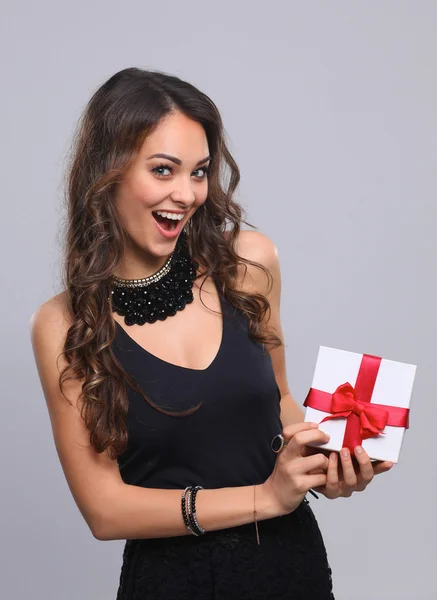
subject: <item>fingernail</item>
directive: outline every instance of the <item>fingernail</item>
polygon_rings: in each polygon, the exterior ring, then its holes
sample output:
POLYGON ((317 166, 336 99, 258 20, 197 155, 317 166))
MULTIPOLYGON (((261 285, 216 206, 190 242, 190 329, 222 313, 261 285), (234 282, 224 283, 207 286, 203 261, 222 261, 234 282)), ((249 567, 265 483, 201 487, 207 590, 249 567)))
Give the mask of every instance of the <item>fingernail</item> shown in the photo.
POLYGON ((360 446, 358 446, 355 448, 355 452, 358 454, 362 454, 363 450, 364 449, 360 446))
POLYGON ((341 451, 344 458, 348 458, 349 456, 349 449, 347 448, 343 448, 341 451))
POLYGON ((329 434, 325 433, 325 436, 327 440, 329 440, 331 436, 329 434))
POLYGON ((318 427, 318 423, 314 422, 312 422, 311 425, 312 428, 316 428, 318 427))
POLYGON ((333 452, 334 453, 331 453, 330 458, 333 462, 334 461, 337 459, 337 453, 333 452))

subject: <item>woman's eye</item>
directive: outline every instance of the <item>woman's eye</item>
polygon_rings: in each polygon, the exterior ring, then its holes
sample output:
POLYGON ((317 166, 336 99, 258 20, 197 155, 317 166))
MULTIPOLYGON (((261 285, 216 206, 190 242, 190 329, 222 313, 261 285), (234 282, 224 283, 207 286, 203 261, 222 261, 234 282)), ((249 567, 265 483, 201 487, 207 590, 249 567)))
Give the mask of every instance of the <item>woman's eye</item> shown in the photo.
MULTIPOLYGON (((166 170, 172 172, 172 168, 166 165, 159 165, 150 170, 154 173, 160 178, 168 178, 168 174, 166 174, 161 172, 162 170, 166 170)), ((202 173, 201 175, 197 175, 195 176, 199 179, 205 179, 209 171, 209 166, 205 166, 207 167, 202 167, 193 172, 195 173, 199 172, 203 172, 202 173)))
POLYGON ((209 171, 209 167, 202 167, 196 170, 199 171, 203 171, 203 174, 199 177, 202 179, 206 178, 207 175, 209 171))
POLYGON ((160 165, 152 169, 152 173, 153 172, 160 177, 165 177, 167 176, 162 174, 157 171, 162 170, 168 169, 167 170, 171 171, 171 168, 165 165, 160 165))

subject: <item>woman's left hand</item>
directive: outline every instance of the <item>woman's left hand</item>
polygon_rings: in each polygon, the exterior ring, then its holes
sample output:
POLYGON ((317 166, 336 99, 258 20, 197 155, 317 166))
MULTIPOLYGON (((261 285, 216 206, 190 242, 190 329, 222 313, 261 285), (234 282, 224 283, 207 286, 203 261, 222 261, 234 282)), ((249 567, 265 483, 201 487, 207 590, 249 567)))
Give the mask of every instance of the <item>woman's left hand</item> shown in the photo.
POLYGON ((389 461, 375 461, 371 462, 369 456, 363 448, 357 446, 354 450, 356 461, 352 459, 351 455, 348 449, 343 448, 340 453, 334 452, 329 452, 329 463, 327 472, 327 482, 325 486, 313 488, 313 490, 321 494, 330 499, 334 499, 340 497, 350 497, 353 492, 360 492, 365 490, 369 483, 373 480, 374 476, 386 472, 392 468, 393 463, 389 461), (346 456, 342 453, 346 450, 346 456), (356 450, 361 448, 361 452, 356 450))

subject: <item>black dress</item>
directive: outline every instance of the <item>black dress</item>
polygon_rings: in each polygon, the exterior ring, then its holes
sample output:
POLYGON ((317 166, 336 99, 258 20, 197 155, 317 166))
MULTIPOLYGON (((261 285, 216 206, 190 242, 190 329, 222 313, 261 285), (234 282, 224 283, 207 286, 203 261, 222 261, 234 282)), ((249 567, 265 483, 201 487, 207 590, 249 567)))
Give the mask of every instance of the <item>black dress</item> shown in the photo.
MULTIPOLYGON (((152 400, 168 410, 185 410, 203 401, 203 406, 188 417, 171 417, 156 411, 137 393, 128 388, 129 400, 128 423, 129 442, 127 451, 117 458, 121 475, 125 483, 151 488, 182 489, 189 485, 201 485, 205 488, 243 486, 263 483, 272 472, 276 456, 270 448, 271 439, 282 430, 280 419, 280 396, 269 353, 248 337, 248 318, 227 301, 220 293, 223 318, 222 342, 215 358, 206 370, 189 369, 166 362, 143 349, 119 324, 113 349, 120 362, 152 400)), ((257 545, 255 523, 206 533, 198 538, 191 535, 163 538, 126 540, 116 600, 241 600, 246 599, 333 600, 332 579, 323 539, 307 498, 289 515, 258 522, 261 545, 257 545)))

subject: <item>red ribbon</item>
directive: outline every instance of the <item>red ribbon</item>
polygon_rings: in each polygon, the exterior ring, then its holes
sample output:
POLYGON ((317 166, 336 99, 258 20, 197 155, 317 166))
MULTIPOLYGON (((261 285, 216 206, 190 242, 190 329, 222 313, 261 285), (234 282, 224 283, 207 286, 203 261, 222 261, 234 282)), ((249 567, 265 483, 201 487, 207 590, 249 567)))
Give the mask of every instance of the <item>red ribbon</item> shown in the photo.
POLYGON ((322 422, 343 417, 347 419, 343 445, 351 451, 365 439, 382 435, 386 425, 400 427, 409 428, 409 409, 393 406, 370 403, 381 361, 380 357, 364 354, 362 360, 356 381, 355 388, 347 382, 339 386, 333 394, 319 390, 311 388, 303 405, 325 412, 332 413, 321 421, 322 422))

